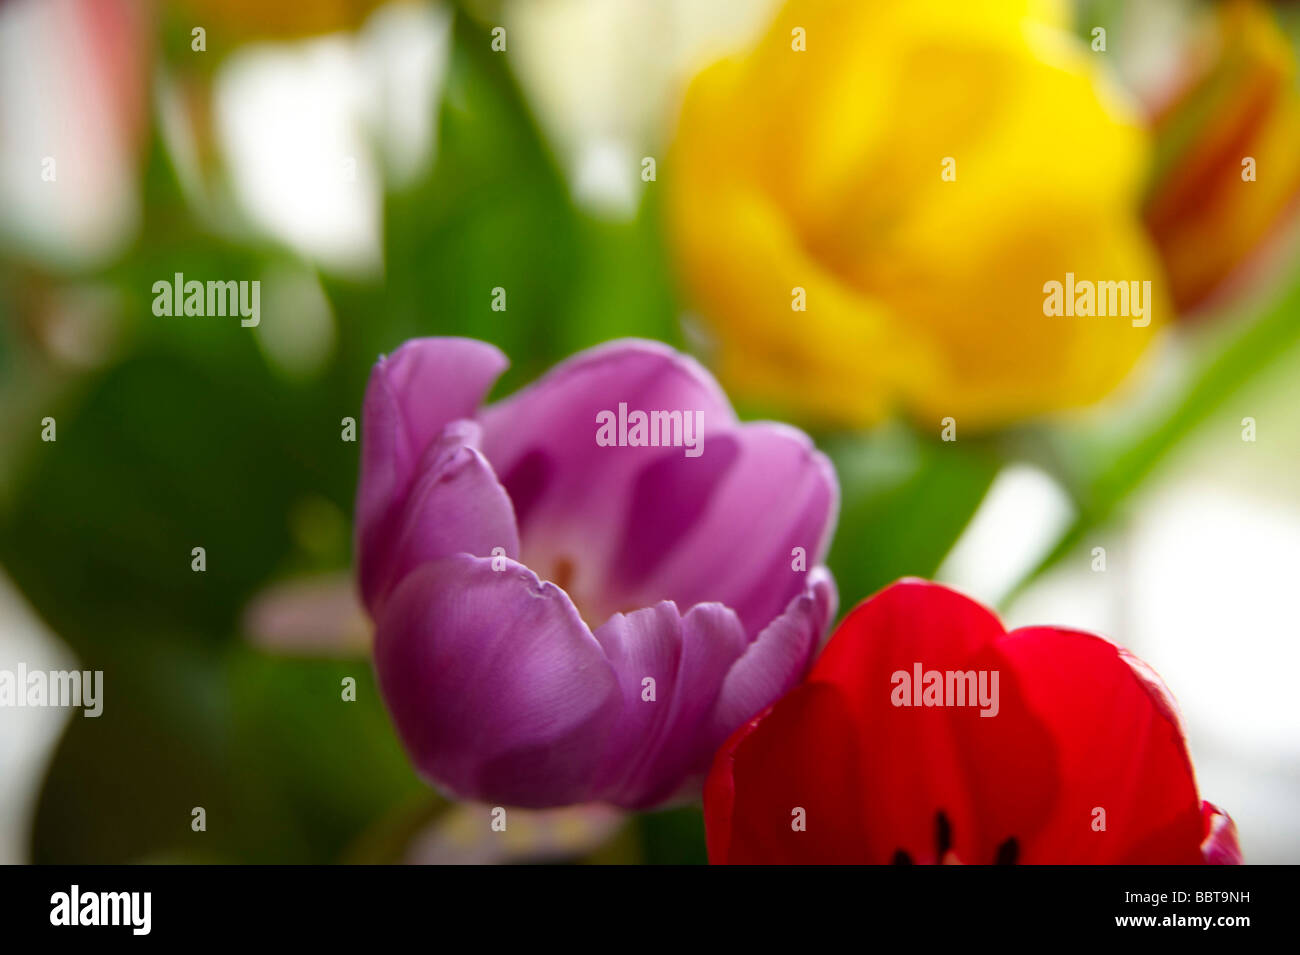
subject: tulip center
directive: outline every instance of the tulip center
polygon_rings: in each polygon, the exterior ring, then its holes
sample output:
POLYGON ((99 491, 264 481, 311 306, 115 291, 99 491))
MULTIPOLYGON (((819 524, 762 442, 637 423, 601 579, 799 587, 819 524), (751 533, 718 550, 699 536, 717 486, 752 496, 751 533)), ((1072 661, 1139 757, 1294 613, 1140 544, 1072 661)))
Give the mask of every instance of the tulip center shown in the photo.
MULTIPOLYGON (((549 582, 565 592, 583 621, 593 630, 605 621, 615 609, 606 606, 607 601, 602 600, 598 583, 591 572, 591 568, 579 559, 570 555, 567 548, 556 552, 542 546, 531 548, 526 538, 523 546, 522 562, 536 573, 540 579, 549 582)), ((624 612, 637 609, 629 606, 624 612)))
MULTIPOLYGON (((941 810, 936 814, 935 825, 935 863, 944 865, 963 864, 952 849, 952 826, 945 812, 941 810)), ((1019 851, 1018 841, 1014 836, 1001 843, 995 853, 994 865, 1013 865, 1017 863, 1019 851)), ((900 848, 895 851, 892 860, 893 865, 914 865, 912 857, 906 850, 900 848)))
POLYGON ((573 560, 565 556, 557 559, 548 579, 558 587, 568 593, 572 587, 575 569, 573 560))
POLYGON ((541 559, 527 564, 537 572, 540 578, 553 584, 568 595, 579 615, 589 628, 594 630, 608 619, 613 612, 630 613, 640 608, 640 604, 632 603, 625 606, 605 607, 598 595, 590 592, 591 588, 583 586, 583 576, 578 561, 566 555, 560 555, 545 559, 541 559))

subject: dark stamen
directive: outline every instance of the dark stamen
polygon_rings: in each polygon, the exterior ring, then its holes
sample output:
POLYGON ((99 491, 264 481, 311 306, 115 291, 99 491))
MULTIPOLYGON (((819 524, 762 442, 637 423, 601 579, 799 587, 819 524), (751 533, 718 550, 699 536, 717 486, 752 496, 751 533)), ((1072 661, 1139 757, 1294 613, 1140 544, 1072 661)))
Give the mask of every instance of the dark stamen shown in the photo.
POLYGON ((952 846, 952 832, 950 823, 944 811, 939 811, 936 816, 936 846, 937 850, 936 861, 942 863, 945 856, 952 846))
POLYGON ((913 861, 909 854, 900 848, 895 853, 893 857, 892 864, 897 865, 912 865, 913 861))
POLYGON ((996 855, 995 864, 1000 865, 1012 865, 1016 864, 1018 857, 1018 841, 1014 837, 1007 840, 999 846, 996 855))

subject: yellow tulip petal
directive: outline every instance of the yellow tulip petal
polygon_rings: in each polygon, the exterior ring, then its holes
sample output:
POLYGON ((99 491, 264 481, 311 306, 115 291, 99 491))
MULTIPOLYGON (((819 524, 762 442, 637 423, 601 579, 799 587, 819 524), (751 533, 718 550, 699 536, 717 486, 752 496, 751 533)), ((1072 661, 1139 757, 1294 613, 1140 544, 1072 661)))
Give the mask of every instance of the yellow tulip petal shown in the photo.
POLYGON ((855 3, 818 0, 787 3, 757 47, 743 58, 718 64, 696 77, 686 95, 667 177, 671 227, 688 292, 717 339, 719 372, 732 388, 837 424, 878 421, 900 404, 925 418, 953 415, 979 428, 1094 401, 1113 389, 1135 364, 1167 310, 1158 265, 1136 215, 1150 149, 1131 106, 1099 73, 1087 50, 1062 30, 1065 7, 1055 2, 855 3), (1150 282, 1155 322, 1137 328, 1124 316, 1045 316, 1043 284, 1072 272, 1081 280, 1150 282), (791 313, 791 289, 806 289, 808 311, 791 313), (945 161, 955 164, 955 181, 940 175, 945 161))

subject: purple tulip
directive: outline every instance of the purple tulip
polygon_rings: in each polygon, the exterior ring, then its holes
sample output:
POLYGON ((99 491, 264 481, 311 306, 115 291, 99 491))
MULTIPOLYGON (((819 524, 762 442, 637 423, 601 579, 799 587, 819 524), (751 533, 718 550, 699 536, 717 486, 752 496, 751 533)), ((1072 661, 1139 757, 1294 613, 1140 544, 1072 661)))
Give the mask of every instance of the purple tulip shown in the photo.
POLYGON ((481 341, 447 338, 411 340, 374 367, 366 394, 357 517, 357 551, 361 594, 376 624, 374 654, 379 686, 403 743, 423 776, 458 797, 514 806, 545 807, 592 800, 639 809, 696 794, 713 753, 729 734, 801 680, 834 614, 837 596, 823 560, 833 527, 839 492, 831 465, 802 432, 774 423, 740 424, 715 381, 696 362, 658 343, 618 341, 576 355, 521 392, 485 408, 481 401, 508 363, 501 351, 481 341))

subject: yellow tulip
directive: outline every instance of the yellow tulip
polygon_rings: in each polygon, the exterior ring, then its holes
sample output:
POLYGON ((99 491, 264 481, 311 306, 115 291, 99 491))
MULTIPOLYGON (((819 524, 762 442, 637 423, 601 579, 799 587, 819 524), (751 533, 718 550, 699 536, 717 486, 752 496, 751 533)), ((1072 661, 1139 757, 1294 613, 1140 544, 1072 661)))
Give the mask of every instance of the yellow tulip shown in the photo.
POLYGON ((688 294, 716 341, 718 370, 733 392, 831 424, 865 426, 901 408, 929 424, 948 416, 972 428, 992 427, 1047 411, 1091 403, 1111 391, 1130 371, 1168 311, 1158 265, 1137 214, 1150 146, 1131 106, 1101 75, 1101 58, 1068 34, 1061 5, 1027 0, 806 0, 786 5, 754 50, 705 68, 686 92, 665 180, 670 228, 688 294), (1154 321, 1142 326, 1118 316, 1045 315, 1048 282, 1066 283, 1067 274, 1091 282, 1150 282, 1154 321))

